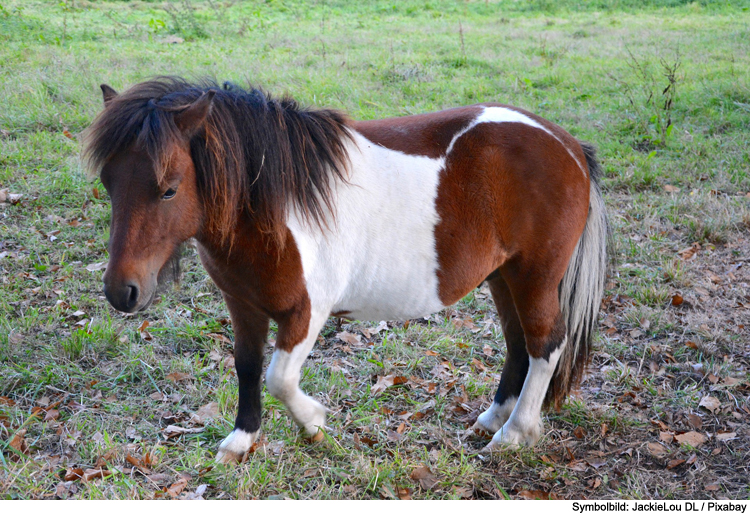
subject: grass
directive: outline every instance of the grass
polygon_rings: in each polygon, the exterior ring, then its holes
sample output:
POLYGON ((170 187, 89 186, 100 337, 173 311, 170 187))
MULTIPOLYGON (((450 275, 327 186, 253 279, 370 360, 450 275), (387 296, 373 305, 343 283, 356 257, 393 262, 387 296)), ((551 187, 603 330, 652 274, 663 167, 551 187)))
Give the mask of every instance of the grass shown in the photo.
POLYGON ((0 202, 0 494, 5 498, 192 498, 516 498, 532 496, 571 498, 749 498, 750 337, 748 331, 750 240, 750 71, 750 3, 674 0, 573 2, 335 2, 27 2, 0 0, 0 188, 20 197, 0 202), (598 146, 606 172, 604 189, 612 220, 617 267, 609 282, 591 373, 579 392, 545 418, 547 434, 536 447, 487 455, 479 453, 486 440, 463 434, 492 396, 503 364, 504 344, 487 290, 480 288, 457 305, 426 320, 391 323, 367 340, 366 331, 377 323, 330 321, 305 367, 302 386, 332 410, 329 435, 320 445, 305 444, 278 401, 265 396, 263 441, 245 463, 229 468, 212 464, 218 442, 231 430, 237 399, 227 309, 191 251, 179 286, 167 289, 148 312, 131 318, 111 310, 101 292, 101 273, 94 265, 105 261, 110 208, 103 188, 80 171, 78 135, 101 109, 100 82, 122 90, 140 80, 164 73, 258 84, 275 93, 288 92, 305 104, 343 108, 358 120, 412 114, 485 101, 505 102, 534 111, 598 146), (409 381, 374 394, 379 375, 404 375, 409 381), (690 430, 702 433, 706 443, 688 449, 673 438, 690 430), (363 347, 352 347, 335 337, 342 329, 362 335, 363 347), (208 403, 218 403, 218 413, 200 424, 192 416, 208 403), (435 485, 411 477, 423 465, 434 475, 435 485), (709 395, 720 403, 713 410, 700 403, 709 395), (175 435, 170 425, 191 431, 175 435))

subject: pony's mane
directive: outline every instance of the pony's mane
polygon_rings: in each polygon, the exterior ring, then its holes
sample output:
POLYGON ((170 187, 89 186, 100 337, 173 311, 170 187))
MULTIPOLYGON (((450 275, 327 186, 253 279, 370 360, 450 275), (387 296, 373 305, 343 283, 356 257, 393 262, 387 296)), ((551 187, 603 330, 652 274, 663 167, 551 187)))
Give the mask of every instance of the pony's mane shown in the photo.
POLYGON ((348 160, 345 142, 351 137, 346 116, 334 110, 301 108, 297 102, 287 96, 277 100, 258 88, 243 89, 226 82, 220 86, 214 81, 191 83, 181 78, 161 77, 136 85, 111 100, 85 133, 83 155, 89 169, 95 174, 116 154, 130 148, 147 153, 153 161, 157 179, 161 182, 167 172, 173 144, 185 140, 173 117, 191 105, 208 90, 215 90, 211 110, 204 124, 190 142, 191 155, 196 169, 199 191, 205 205, 207 228, 230 242, 239 215, 248 212, 263 231, 272 235, 282 244, 286 236, 285 223, 291 206, 308 221, 323 229, 326 225, 326 213, 333 213, 333 188, 335 181, 345 179, 348 160))

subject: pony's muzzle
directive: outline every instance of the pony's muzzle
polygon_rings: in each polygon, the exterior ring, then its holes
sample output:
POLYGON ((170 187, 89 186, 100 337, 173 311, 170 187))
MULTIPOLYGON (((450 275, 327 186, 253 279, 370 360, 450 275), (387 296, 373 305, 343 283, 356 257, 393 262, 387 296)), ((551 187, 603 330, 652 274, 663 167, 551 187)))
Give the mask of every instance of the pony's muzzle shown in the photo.
POLYGON ((118 284, 113 284, 105 281, 104 286, 104 292, 107 299, 114 308, 120 311, 128 313, 135 313, 139 308, 141 290, 137 284, 133 282, 125 282, 118 284))

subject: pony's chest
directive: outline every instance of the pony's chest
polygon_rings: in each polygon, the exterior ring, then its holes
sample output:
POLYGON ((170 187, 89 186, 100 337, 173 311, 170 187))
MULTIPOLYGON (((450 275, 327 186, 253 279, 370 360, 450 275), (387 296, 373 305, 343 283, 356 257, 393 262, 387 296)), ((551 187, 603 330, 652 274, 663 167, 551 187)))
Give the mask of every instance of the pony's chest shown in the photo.
POLYGON ((308 291, 313 307, 334 312, 348 312, 348 317, 367 320, 412 318, 429 314, 443 307, 438 295, 438 257, 435 246, 435 227, 440 220, 435 208, 442 160, 408 155, 383 148, 358 137, 357 147, 351 157, 351 177, 349 185, 337 185, 335 207, 336 213, 329 231, 320 233, 292 218, 289 226, 293 233, 301 256, 308 291))

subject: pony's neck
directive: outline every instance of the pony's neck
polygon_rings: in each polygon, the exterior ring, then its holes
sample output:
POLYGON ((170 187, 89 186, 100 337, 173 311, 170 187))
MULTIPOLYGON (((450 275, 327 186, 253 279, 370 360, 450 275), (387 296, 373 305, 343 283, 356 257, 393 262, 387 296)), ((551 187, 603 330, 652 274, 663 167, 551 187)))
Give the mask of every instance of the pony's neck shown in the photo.
POLYGON ((261 250, 266 256, 271 255, 277 259, 282 258, 288 241, 286 234, 280 241, 276 233, 270 233, 264 230, 262 225, 247 211, 242 211, 238 215, 234 229, 229 237, 215 228, 205 223, 194 238, 214 260, 228 262, 237 261, 238 255, 242 255, 242 260, 246 263, 254 258, 257 251, 261 250), (245 253, 248 247, 255 248, 252 256, 245 253))

